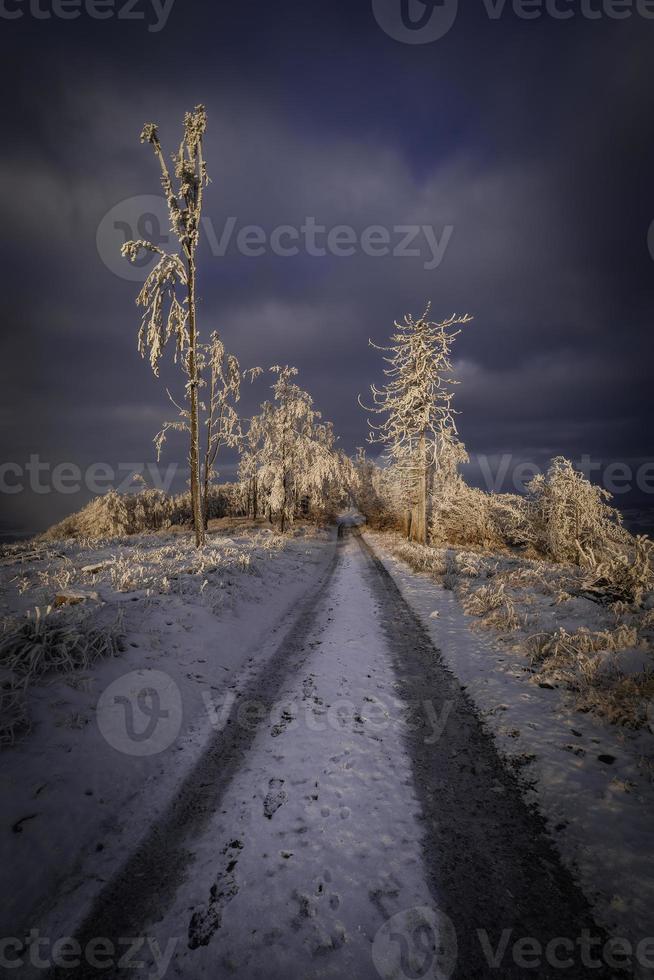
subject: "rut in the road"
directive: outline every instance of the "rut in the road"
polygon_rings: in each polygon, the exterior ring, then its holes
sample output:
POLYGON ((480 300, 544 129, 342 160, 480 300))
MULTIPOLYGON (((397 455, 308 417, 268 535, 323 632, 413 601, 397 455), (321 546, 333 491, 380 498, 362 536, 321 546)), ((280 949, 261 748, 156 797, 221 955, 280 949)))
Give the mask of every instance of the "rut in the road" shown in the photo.
MULTIPOLYGON (((407 741, 413 762, 415 788, 423 809, 425 836, 422 844, 433 891, 454 923, 458 937, 457 978, 498 977, 509 980, 532 974, 506 958, 499 969, 491 971, 478 930, 484 931, 493 949, 498 949, 504 930, 511 930, 510 944, 530 937, 540 942, 544 950, 549 942, 560 937, 575 943, 586 932, 606 942, 605 932, 594 923, 587 900, 559 859, 540 813, 526 805, 517 780, 500 760, 492 737, 483 728, 474 705, 449 669, 386 569, 360 534, 354 532, 369 561, 369 577, 383 610, 382 624, 388 636, 403 699, 411 707, 415 726, 407 741), (424 705, 428 701, 437 717, 447 719, 442 736, 433 744, 424 705)), ((600 966, 587 969, 577 960, 572 971, 541 964, 537 972, 539 979, 569 975, 601 978, 624 974, 600 966)))
MULTIPOLYGON (((189 840, 198 835, 214 813, 234 774, 243 764, 256 733, 251 727, 237 725, 234 716, 239 706, 236 702, 223 729, 212 737, 199 761, 182 785, 166 811, 153 823, 146 837, 124 865, 102 890, 75 937, 83 949, 99 936, 118 944, 120 937, 140 937, 144 923, 158 919, 175 892, 190 862, 189 840)), ((299 606, 273 654, 241 694, 242 701, 255 701, 264 707, 272 707, 287 674, 298 671, 306 656, 305 641, 312 628, 316 604, 327 588, 337 566, 339 550, 335 550, 329 565, 299 606)), ((104 969, 95 969, 83 960, 75 972, 76 980, 119 975, 104 969)), ((70 980, 70 969, 55 967, 50 974, 51 980, 70 980)))

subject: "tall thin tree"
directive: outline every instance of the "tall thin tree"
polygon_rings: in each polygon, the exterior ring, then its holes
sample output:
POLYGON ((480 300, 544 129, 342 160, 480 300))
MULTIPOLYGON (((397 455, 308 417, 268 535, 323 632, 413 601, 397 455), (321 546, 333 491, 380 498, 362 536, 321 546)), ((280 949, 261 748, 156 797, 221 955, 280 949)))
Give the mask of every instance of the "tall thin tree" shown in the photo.
POLYGON ((370 423, 369 442, 385 444, 387 456, 396 469, 397 476, 402 482, 408 505, 406 528, 408 537, 422 543, 426 543, 429 514, 429 502, 434 468, 438 465, 439 452, 450 430, 456 431, 452 403, 454 378, 451 357, 452 344, 460 332, 456 327, 471 322, 470 315, 454 315, 445 321, 433 322, 429 320, 430 304, 418 319, 408 314, 402 323, 395 322, 390 346, 381 347, 370 341, 371 346, 385 354, 384 361, 390 366, 383 371, 388 380, 381 388, 371 385, 372 405, 367 407, 359 398, 359 403, 367 411, 384 418, 380 424, 370 423))
POLYGON ((134 262, 143 249, 160 255, 158 262, 149 274, 136 300, 144 309, 138 344, 142 357, 148 351, 153 372, 157 375, 160 357, 169 338, 175 337, 176 353, 186 374, 186 399, 188 403, 189 455, 191 504, 196 544, 199 548, 204 543, 205 533, 200 476, 200 451, 199 388, 201 384, 196 302, 197 265, 196 260, 203 200, 203 189, 208 181, 203 153, 203 139, 206 129, 206 112, 203 105, 197 105, 193 111, 185 114, 183 135, 178 152, 173 154, 174 176, 178 183, 176 190, 160 143, 157 126, 153 123, 145 123, 140 140, 151 145, 161 168, 161 181, 168 209, 171 227, 179 243, 180 253, 167 253, 152 242, 142 240, 125 242, 121 253, 134 262))

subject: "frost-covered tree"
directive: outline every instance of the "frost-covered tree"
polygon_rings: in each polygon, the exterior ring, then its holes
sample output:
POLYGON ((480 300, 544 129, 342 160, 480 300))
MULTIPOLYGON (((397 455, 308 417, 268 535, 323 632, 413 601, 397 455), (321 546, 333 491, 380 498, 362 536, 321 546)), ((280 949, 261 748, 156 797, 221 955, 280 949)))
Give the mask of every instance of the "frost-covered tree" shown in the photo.
MULTIPOLYGON (((223 342, 215 330, 211 335, 209 344, 198 346, 198 375, 200 379, 200 388, 208 388, 208 398, 199 401, 200 417, 206 430, 202 468, 201 504, 204 530, 208 527, 212 479, 216 476, 215 463, 219 450, 223 447, 240 447, 244 437, 242 424, 244 420, 239 417, 236 406, 240 399, 242 378, 249 377, 253 382, 263 371, 257 367, 241 372, 239 362, 235 355, 227 354, 223 342)), ((178 410, 178 419, 165 422, 155 439, 158 459, 169 431, 191 432, 189 410, 176 403, 168 391, 169 398, 178 410)))
POLYGON ((469 323, 472 317, 454 315, 445 321, 433 322, 428 319, 430 310, 430 305, 417 320, 409 313, 401 324, 395 321, 389 347, 381 347, 370 340, 370 345, 384 354, 386 383, 380 388, 371 385, 372 405, 368 407, 359 400, 363 408, 384 419, 378 424, 370 422, 369 442, 383 444, 398 488, 406 503, 407 516, 406 525, 407 536, 424 544, 427 539, 429 504, 432 482, 440 462, 446 464, 456 432, 455 413, 452 404, 454 379, 451 356, 452 346, 460 331, 457 327, 469 323))
POLYGON ((257 519, 259 515, 261 504, 259 488, 259 472, 261 455, 263 443, 263 414, 253 416, 250 420, 240 445, 239 476, 239 483, 243 507, 247 516, 257 519))
POLYGON ((161 181, 167 204, 172 230, 179 243, 179 253, 167 253, 150 241, 128 241, 122 247, 122 254, 134 262, 142 251, 149 251, 159 255, 159 259, 147 278, 136 302, 144 309, 138 344, 142 357, 148 352, 153 372, 158 376, 159 362, 168 341, 175 338, 175 357, 181 364, 186 376, 186 399, 189 409, 183 409, 182 421, 166 426, 170 428, 188 428, 190 440, 189 457, 192 512, 197 547, 203 545, 205 532, 200 475, 200 443, 199 388, 201 383, 199 357, 199 339, 196 316, 196 253, 198 244, 204 187, 208 181, 203 154, 203 139, 206 128, 205 106, 199 105, 185 115, 183 135, 178 151, 172 155, 174 170, 171 174, 162 149, 156 124, 146 123, 141 134, 141 141, 151 144, 161 170, 161 181), (173 183, 173 174, 177 184, 176 189, 173 183))
POLYGON ((393 525, 395 508, 391 505, 389 490, 387 484, 388 472, 368 457, 364 447, 357 447, 353 465, 356 474, 351 483, 353 493, 357 508, 363 514, 370 525, 376 527, 386 527, 393 525))
POLYGON ((314 407, 312 397, 294 382, 298 369, 288 366, 274 366, 269 370, 277 376, 273 386, 273 400, 263 404, 259 415, 252 420, 241 462, 240 475, 246 498, 253 502, 255 512, 265 507, 270 518, 277 518, 282 532, 292 523, 304 500, 318 502, 322 507, 341 483, 343 472, 339 455, 335 449, 335 438, 331 424, 322 422, 320 414, 314 407))
POLYGON ((203 368, 206 362, 209 377, 207 404, 201 403, 201 407, 206 413, 206 443, 203 466, 203 518, 205 530, 208 524, 208 511, 209 489, 218 452, 223 447, 233 448, 239 446, 243 438, 241 421, 235 406, 240 401, 241 381, 242 377, 249 377, 252 383, 263 371, 258 366, 241 373, 239 362, 235 356, 227 353, 218 333, 214 331, 211 335, 209 344, 203 348, 203 368))

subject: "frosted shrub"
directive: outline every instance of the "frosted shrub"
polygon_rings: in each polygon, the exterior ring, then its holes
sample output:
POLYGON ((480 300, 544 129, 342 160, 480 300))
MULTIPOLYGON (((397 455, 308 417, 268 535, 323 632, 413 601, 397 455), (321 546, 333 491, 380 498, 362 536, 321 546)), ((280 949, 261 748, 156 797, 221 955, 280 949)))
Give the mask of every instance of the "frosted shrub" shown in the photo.
MULTIPOLYGON (((238 485, 225 484, 209 486, 205 500, 207 521, 229 517, 244 515, 238 485)), ((191 496, 188 492, 177 495, 172 498, 171 523, 175 525, 190 526, 193 520, 192 515, 191 496)))
POLYGON ((120 494, 113 490, 100 497, 95 498, 81 510, 51 528, 41 537, 45 540, 60 540, 71 538, 92 540, 116 538, 147 531, 154 531, 170 526, 173 509, 172 499, 160 490, 146 489, 136 494, 120 494))
POLYGON ((584 555, 593 572, 584 586, 586 595, 590 597, 597 596, 600 600, 639 606, 642 602, 644 595, 654 589, 654 571, 653 567, 654 543, 644 536, 637 536, 631 545, 622 550, 615 548, 601 561, 594 563, 594 555, 584 555))
MULTIPOLYGON (((148 488, 136 493, 120 494, 113 490, 100 497, 95 498, 81 510, 55 525, 43 534, 41 540, 46 541, 77 539, 80 543, 112 539, 165 530, 173 525, 192 526, 191 493, 170 496, 160 490, 148 488)), ((237 515, 239 511, 238 490, 233 484, 209 487, 206 499, 207 520, 237 515)))
POLYGON ((530 543, 529 512, 525 497, 517 494, 489 494, 491 518, 498 535, 507 546, 523 546, 530 543))
POLYGON ((430 531, 430 540, 435 544, 448 544, 466 547, 475 547, 488 550, 523 545, 529 541, 527 505, 525 499, 517 495, 503 494, 490 494, 469 485, 457 474, 434 498, 430 531))
POLYGON ((528 504, 533 544, 541 554, 555 561, 583 564, 588 562, 588 556, 599 556, 616 543, 625 543, 629 537, 622 527, 620 514, 607 503, 612 497, 607 491, 593 485, 562 456, 553 459, 546 474, 536 476, 528 486, 529 497, 528 504))
POLYGON ((169 527, 171 522, 172 510, 170 498, 164 492, 154 489, 146 489, 137 494, 127 497, 127 508, 129 512, 129 533, 140 533, 144 531, 156 531, 169 527))

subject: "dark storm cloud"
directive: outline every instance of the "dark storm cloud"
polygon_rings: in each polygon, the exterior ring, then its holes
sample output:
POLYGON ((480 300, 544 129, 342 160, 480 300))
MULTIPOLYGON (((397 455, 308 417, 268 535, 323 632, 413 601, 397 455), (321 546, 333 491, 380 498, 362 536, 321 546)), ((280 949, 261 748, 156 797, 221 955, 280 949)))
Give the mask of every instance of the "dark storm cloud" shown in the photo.
MULTIPOLYGON (((144 36, 133 23, 3 23, 7 51, 4 113, 16 136, 5 144, 2 167, 5 289, 3 393, 12 415, 5 414, 7 458, 21 461, 33 451, 54 462, 153 458, 151 438, 168 411, 162 386, 135 353, 137 283, 117 277, 98 254, 95 235, 104 215, 125 198, 159 193, 155 161, 137 139, 143 121, 155 119, 167 148, 173 149, 184 109, 204 100, 209 110, 207 219, 201 267, 202 327, 219 330, 245 364, 295 363, 325 416, 333 419, 348 451, 364 441, 367 427, 355 397, 380 375, 379 355, 367 348, 368 336, 383 342, 394 319, 432 299, 436 316, 466 310, 477 317, 459 341, 461 433, 474 454, 510 450, 521 456, 559 452, 646 455, 650 452, 650 332, 654 265, 647 249, 647 229, 654 218, 651 57, 654 24, 646 22, 493 22, 470 4, 447 37, 425 48, 399 44, 380 31, 367 3, 249 4, 235 9, 179 0, 164 31, 144 36), (350 225, 359 239, 355 255, 244 256, 231 244, 224 256, 211 255, 211 234, 220 236, 229 217, 242 226, 301 228, 308 216, 323 226, 350 225), (452 231, 440 265, 425 269, 435 254, 423 234, 420 257, 363 255, 359 237, 370 226, 428 226, 438 243, 448 225, 452 231), (20 86, 20 97, 10 98, 7 79, 20 86)), ((9 498, 9 521, 40 525, 72 508, 71 499, 25 495, 9 498)), ((266 381, 245 395, 248 408, 267 396, 266 381)), ((174 387, 176 374, 167 367, 162 380, 174 387)))

